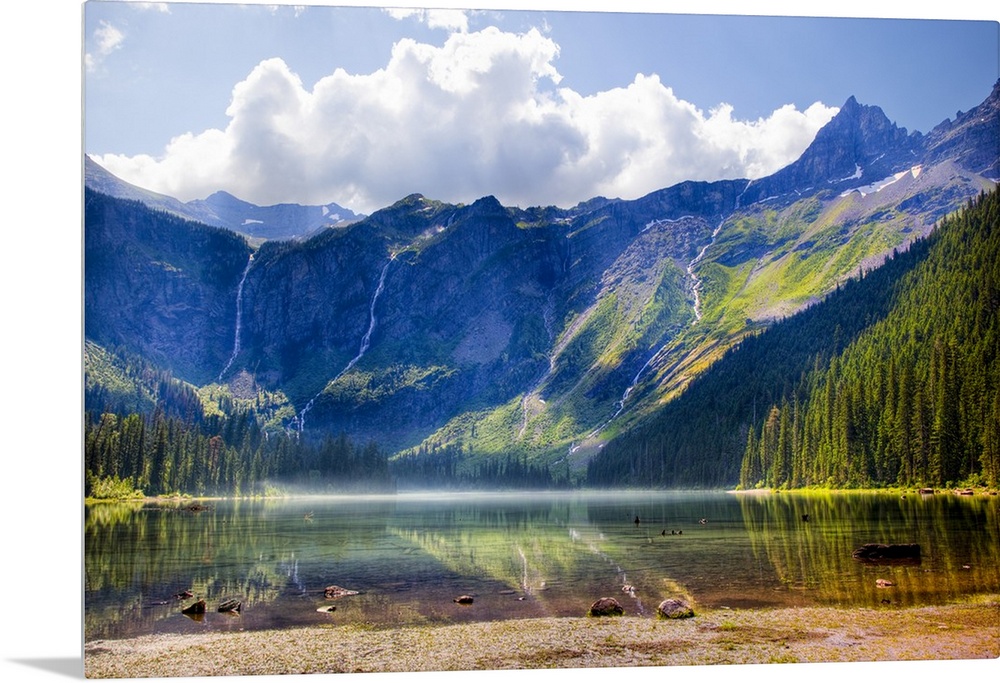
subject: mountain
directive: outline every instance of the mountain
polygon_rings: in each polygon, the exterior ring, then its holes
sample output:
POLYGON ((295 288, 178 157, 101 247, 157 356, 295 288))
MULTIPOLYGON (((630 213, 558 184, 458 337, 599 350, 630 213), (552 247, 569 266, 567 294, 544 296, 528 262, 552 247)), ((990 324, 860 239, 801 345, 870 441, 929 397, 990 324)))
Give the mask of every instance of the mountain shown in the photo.
MULTIPOLYGON (((86 196, 85 330, 88 342, 133 353, 193 384, 208 404, 252 411, 265 429, 299 434, 306 441, 342 432, 358 443, 373 439, 389 452, 410 458, 446 447, 465 471, 513 455, 531 462, 581 473, 602 450, 624 448, 647 425, 655 425, 689 386, 741 342, 816 304, 862 271, 870 271, 931 233, 940 220, 995 184, 1000 128, 996 105, 999 82, 982 106, 923 135, 896 128, 881 110, 849 99, 798 161, 765 179, 681 183, 634 200, 595 198, 574 207, 505 208, 493 196, 459 206, 413 194, 356 222, 320 230, 308 238, 251 245, 244 236, 152 210, 142 201, 125 201, 89 187, 86 196)), ((192 206, 254 221, 257 210, 221 192, 192 206)), ((729 457, 684 474, 683 481, 719 481, 736 476, 729 457)), ((735 436, 741 454, 747 431, 735 436)))
POLYGON ((345 225, 358 220, 362 217, 345 208, 333 203, 320 206, 306 206, 295 204, 282 204, 263 207, 241 200, 226 192, 219 191, 203 199, 182 202, 172 197, 140 188, 118 178, 102 167, 90 157, 84 156, 84 175, 85 187, 112 197, 135 200, 152 209, 167 212, 184 219, 231 230, 257 241, 273 239, 288 239, 304 237, 326 227, 345 225))

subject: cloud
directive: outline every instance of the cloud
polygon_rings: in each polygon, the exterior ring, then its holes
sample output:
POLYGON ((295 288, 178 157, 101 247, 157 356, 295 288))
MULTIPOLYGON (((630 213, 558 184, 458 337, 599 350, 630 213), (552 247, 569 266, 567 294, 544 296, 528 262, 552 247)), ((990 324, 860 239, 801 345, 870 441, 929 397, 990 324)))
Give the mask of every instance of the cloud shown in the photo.
POLYGON ((414 18, 433 29, 439 28, 454 32, 468 32, 468 16, 466 11, 454 9, 426 9, 404 8, 384 8, 385 13, 398 20, 409 18, 414 18))
POLYGON ((98 68, 103 59, 123 45, 125 38, 124 33, 106 20, 102 20, 93 35, 94 50, 85 54, 84 59, 87 70, 93 72, 98 68))
POLYGON ((141 10, 146 10, 155 11, 166 14, 170 14, 170 9, 168 3, 160 2, 133 2, 129 4, 135 8, 141 10))
POLYGON ((452 33, 440 47, 404 38, 395 44, 386 66, 371 73, 352 75, 340 68, 308 89, 283 60, 275 58, 263 61, 233 89, 226 128, 176 136, 160 156, 93 155, 107 169, 132 183, 188 200, 222 189, 259 204, 290 202, 318 204, 334 201, 367 213, 415 192, 446 201, 469 202, 491 193, 506 205, 571 205, 598 195, 633 198, 684 180, 762 177, 796 159, 837 110, 817 103, 802 112, 789 104, 756 121, 739 120, 725 103, 706 113, 675 95, 656 75, 638 74, 628 85, 586 96, 564 87, 555 65, 560 46, 535 28, 519 35, 491 27, 474 33, 452 33))

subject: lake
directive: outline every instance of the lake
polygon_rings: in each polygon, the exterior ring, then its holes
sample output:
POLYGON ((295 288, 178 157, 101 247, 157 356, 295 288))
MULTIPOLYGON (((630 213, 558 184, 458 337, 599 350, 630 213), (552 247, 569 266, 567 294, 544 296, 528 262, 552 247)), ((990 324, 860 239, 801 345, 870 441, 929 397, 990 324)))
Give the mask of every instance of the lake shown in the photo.
POLYGON ((592 602, 603 595, 617 598, 629 614, 652 617, 664 597, 683 595, 701 607, 825 606, 894 608, 940 604, 981 594, 1000 592, 1000 502, 995 495, 782 492, 763 495, 716 492, 535 492, 529 493, 457 493, 206 501, 194 512, 184 503, 141 502, 87 505, 85 515, 85 639, 120 638, 153 633, 179 633, 355 623, 376 625, 435 624, 514 618, 583 616, 592 602), (852 559, 852 551, 865 543, 920 543, 920 561, 877 565, 852 559), (180 612, 198 598, 207 600, 208 612, 192 618, 180 612), (216 606, 231 597, 243 603, 239 613, 219 613, 216 606), (358 593, 332 600, 323 595, 332 584, 358 593), (456 604, 455 597, 472 595, 473 604, 456 604), (892 587, 877 587, 877 579, 892 581, 892 587), (172 597, 189 590, 191 598, 172 597))

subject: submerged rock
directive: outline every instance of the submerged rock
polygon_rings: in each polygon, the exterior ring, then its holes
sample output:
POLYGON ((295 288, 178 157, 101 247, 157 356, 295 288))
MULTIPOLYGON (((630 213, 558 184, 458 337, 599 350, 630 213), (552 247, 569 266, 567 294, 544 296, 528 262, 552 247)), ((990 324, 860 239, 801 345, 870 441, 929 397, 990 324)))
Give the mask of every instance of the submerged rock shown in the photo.
POLYGON ((863 545, 852 553, 852 558, 871 561, 886 560, 920 560, 921 552, 920 545, 916 543, 902 544, 882 544, 872 543, 863 545))
POLYGON ((182 609, 182 614, 189 615, 200 615, 206 613, 206 601, 201 599, 186 608, 182 609))

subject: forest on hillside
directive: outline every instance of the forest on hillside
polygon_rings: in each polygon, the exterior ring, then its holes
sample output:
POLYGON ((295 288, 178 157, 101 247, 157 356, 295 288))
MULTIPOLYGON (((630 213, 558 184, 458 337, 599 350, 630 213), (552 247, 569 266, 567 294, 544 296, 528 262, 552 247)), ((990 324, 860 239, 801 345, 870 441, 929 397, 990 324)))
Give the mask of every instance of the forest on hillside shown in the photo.
POLYGON ((644 425, 618 436, 589 464, 587 482, 596 486, 706 487, 849 487, 983 485, 994 487, 1000 482, 1000 336, 1000 199, 996 190, 979 196, 906 251, 894 253, 883 266, 844 283, 824 301, 742 341, 644 425))

